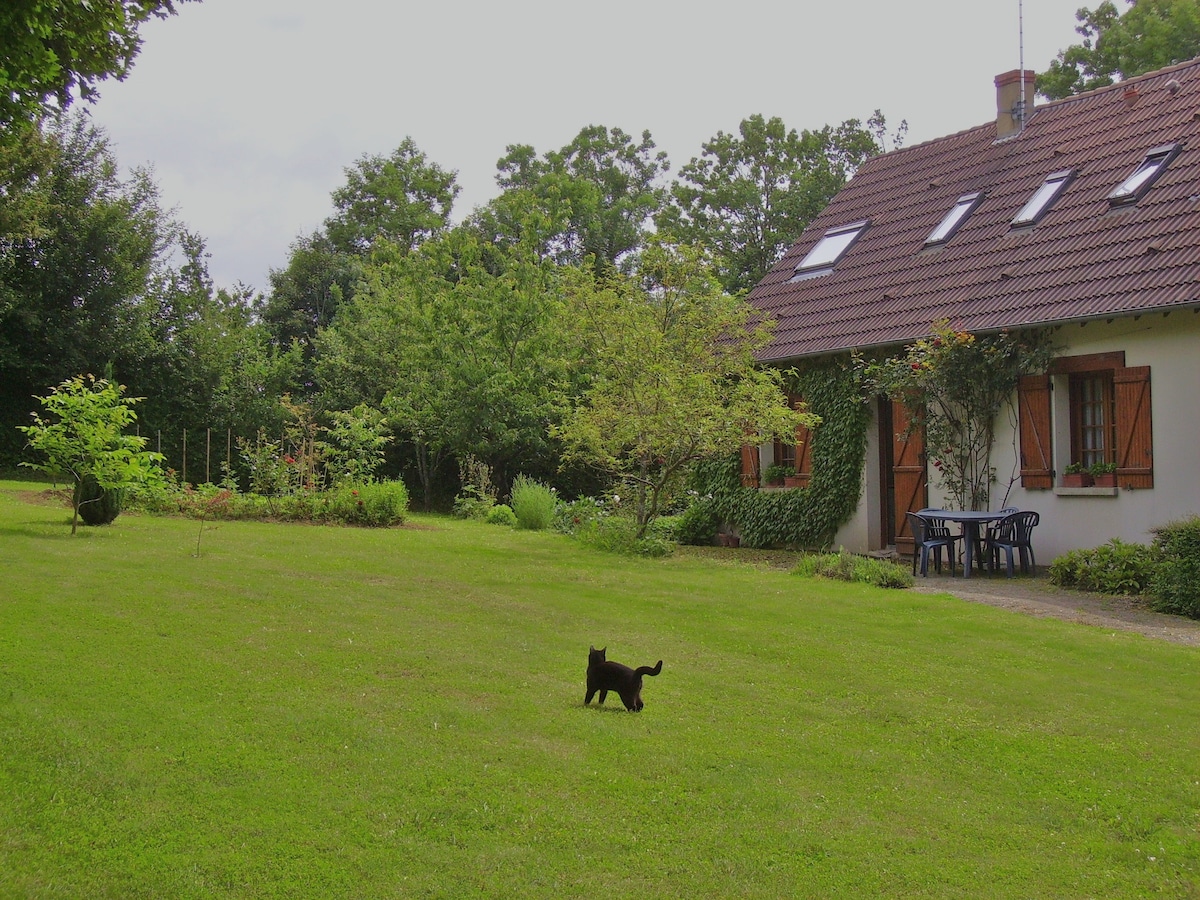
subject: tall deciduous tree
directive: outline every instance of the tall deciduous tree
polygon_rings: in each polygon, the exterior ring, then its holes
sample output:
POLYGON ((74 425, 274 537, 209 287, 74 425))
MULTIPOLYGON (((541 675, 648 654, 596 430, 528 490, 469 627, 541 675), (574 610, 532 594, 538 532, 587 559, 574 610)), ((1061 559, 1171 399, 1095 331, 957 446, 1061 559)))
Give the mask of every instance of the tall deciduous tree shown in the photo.
POLYGON ((320 335, 317 373, 327 408, 346 408, 362 402, 383 407, 396 433, 411 445, 428 504, 438 468, 450 458, 471 454, 486 461, 502 476, 516 459, 526 472, 535 466, 550 468, 547 426, 557 418, 562 388, 562 343, 553 330, 559 319, 553 269, 532 256, 508 257, 500 275, 485 265, 486 250, 471 231, 459 228, 447 236, 427 243, 414 254, 377 252, 354 299, 342 308, 335 323, 320 335))
POLYGON ((122 79, 127 75, 142 43, 137 29, 151 17, 164 18, 175 13, 175 3, 184 0, 7 0, 0 7, 0 142, 18 126, 27 127, 45 115, 66 109, 76 93, 85 100, 95 99, 98 82, 110 77, 122 79))
POLYGON ((334 248, 342 252, 363 255, 377 242, 381 240, 410 251, 427 239, 440 233, 448 227, 454 201, 460 190, 456 182, 457 172, 444 170, 428 159, 411 138, 406 138, 389 156, 365 155, 345 170, 346 184, 332 193, 336 214, 326 221, 326 232, 334 248))
POLYGON ((699 250, 654 243, 643 252, 636 278, 612 277, 603 283, 581 270, 569 273, 567 311, 575 340, 597 369, 579 404, 554 432, 566 442, 571 454, 588 461, 627 483, 633 492, 640 537, 661 510, 671 487, 689 464, 709 456, 736 451, 742 445, 795 434, 798 423, 815 424, 814 417, 789 408, 776 371, 757 366, 752 353, 769 341, 769 325, 755 320, 747 303, 724 292, 699 250))
MULTIPOLYGON (((657 217, 658 228, 681 241, 700 244, 712 252, 721 281, 729 291, 751 288, 838 192, 861 163, 884 148, 886 121, 878 110, 865 126, 854 119, 815 131, 788 129, 781 119, 755 115, 741 121, 737 134, 721 132, 703 145, 703 154, 684 165, 671 189, 671 203, 657 217)), ((907 128, 902 123, 897 141, 907 128)))
POLYGON ((536 248, 541 255, 563 264, 581 264, 590 258, 598 269, 617 265, 642 244, 652 218, 665 201, 665 188, 660 181, 670 167, 665 152, 656 152, 650 133, 644 130, 639 141, 619 129, 587 125, 568 145, 539 157, 532 146, 512 144, 498 164, 497 183, 505 193, 475 216, 475 226, 490 240, 510 245, 520 242, 536 248))
MULTIPOLYGON (((104 371, 107 365, 121 366, 141 356, 147 335, 144 296, 158 257, 164 248, 167 218, 158 203, 157 189, 147 172, 137 170, 128 181, 121 180, 105 135, 78 116, 45 131, 33 130, 14 150, 28 149, 34 167, 0 191, 0 336, 0 421, 10 427, 0 433, 0 450, 14 451, 9 438, 12 426, 26 420, 34 394, 80 371, 104 371)), ((9 148, 1 153, 17 169, 9 148)))
POLYGON ((1075 29, 1084 40, 1061 51, 1046 71, 1037 75, 1037 91, 1050 99, 1059 99, 1200 56, 1200 2, 1193 0, 1129 0, 1131 6, 1121 14, 1112 0, 1104 0, 1095 9, 1081 8, 1076 17, 1081 24, 1075 29))

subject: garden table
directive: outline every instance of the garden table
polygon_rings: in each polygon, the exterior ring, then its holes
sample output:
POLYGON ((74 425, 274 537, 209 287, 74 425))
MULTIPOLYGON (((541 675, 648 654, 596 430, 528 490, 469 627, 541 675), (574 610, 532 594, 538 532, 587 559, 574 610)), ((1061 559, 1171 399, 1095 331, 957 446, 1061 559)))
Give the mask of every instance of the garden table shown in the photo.
POLYGON ((922 509, 919 514, 933 518, 956 522, 961 525, 965 549, 963 571, 963 577, 971 577, 975 547, 979 540, 980 526, 1003 519, 1011 513, 1012 509, 989 511, 960 511, 941 509, 922 509))

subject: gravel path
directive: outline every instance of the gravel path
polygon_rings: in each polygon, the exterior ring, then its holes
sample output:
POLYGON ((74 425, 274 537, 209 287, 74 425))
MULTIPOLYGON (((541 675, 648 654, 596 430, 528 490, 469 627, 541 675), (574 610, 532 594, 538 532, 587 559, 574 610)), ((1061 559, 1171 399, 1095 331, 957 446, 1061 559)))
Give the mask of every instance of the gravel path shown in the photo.
POLYGON ((1008 578, 1001 576, 964 578, 937 574, 924 578, 917 576, 914 590, 935 593, 948 593, 966 600, 1044 617, 1052 617, 1107 629, 1133 631, 1149 637, 1200 647, 1200 621, 1151 611, 1140 598, 1093 594, 1059 588, 1050 584, 1044 575, 1008 578))

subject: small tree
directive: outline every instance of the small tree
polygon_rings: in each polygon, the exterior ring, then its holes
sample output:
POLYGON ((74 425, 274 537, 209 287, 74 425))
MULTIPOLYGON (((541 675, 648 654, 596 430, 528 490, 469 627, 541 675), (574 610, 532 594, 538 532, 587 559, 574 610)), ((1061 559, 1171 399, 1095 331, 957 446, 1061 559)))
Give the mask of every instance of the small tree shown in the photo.
POLYGON ((1013 400, 1020 376, 1044 369, 1052 352, 1046 335, 1035 331, 1018 337, 1005 332, 982 336, 951 328, 947 320, 934 323, 931 336, 911 344, 905 355, 865 365, 866 378, 879 392, 904 403, 910 418, 910 430, 924 429, 926 447, 941 482, 961 510, 987 509, 990 504, 990 489, 997 476, 990 463, 997 416, 1013 400))
POLYGON ((146 438, 123 433, 137 419, 132 407, 139 398, 122 397, 123 386, 89 375, 79 375, 60 384, 47 396, 37 398, 44 408, 44 414, 32 413, 34 425, 17 427, 26 434, 29 448, 45 456, 45 462, 22 463, 51 475, 69 474, 74 484, 72 534, 76 532, 81 506, 86 503, 99 502, 103 494, 89 498, 84 489, 85 482, 94 482, 103 492, 120 490, 124 486, 153 479, 159 475, 158 463, 163 456, 145 450, 146 438))
POLYGON ((569 454, 589 462, 625 482, 631 490, 640 538, 662 509, 671 489, 690 464, 711 456, 732 453, 745 443, 758 443, 776 436, 794 435, 798 424, 816 425, 817 417, 790 409, 777 372, 756 366, 753 353, 769 340, 769 324, 756 319, 746 301, 724 293, 703 256, 692 248, 653 244, 643 253, 637 280, 616 276, 603 286, 584 270, 575 270, 569 289, 569 322, 594 376, 581 401, 553 433, 565 440, 569 454))

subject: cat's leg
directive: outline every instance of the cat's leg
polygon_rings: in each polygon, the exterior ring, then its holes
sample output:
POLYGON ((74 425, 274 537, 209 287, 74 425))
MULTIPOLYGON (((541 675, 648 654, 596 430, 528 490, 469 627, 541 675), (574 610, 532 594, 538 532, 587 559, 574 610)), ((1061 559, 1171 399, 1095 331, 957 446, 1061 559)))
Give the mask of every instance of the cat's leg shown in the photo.
POLYGON ((608 693, 608 689, 601 689, 599 697, 598 705, 603 705, 605 702, 608 693))
POLYGON ((592 699, 596 692, 596 688, 589 687, 589 688, 586 694, 584 704, 586 705, 590 703, 592 699))

